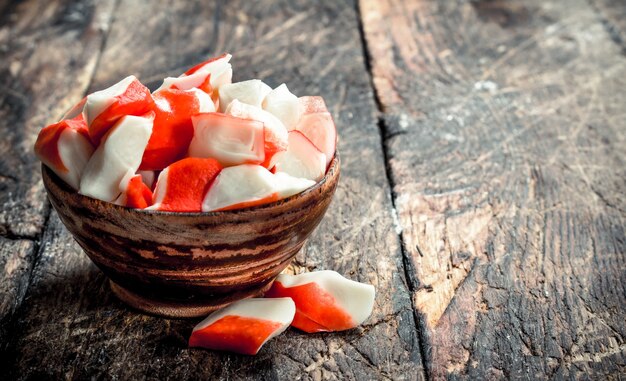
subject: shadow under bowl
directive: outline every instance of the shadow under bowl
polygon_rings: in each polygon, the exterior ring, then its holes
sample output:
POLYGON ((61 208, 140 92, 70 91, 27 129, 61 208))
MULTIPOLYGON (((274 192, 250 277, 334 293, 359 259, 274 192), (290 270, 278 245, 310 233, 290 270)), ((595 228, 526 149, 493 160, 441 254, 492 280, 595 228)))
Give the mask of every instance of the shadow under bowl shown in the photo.
POLYGON ((46 166, 42 164, 42 177, 48 197, 63 223, 88 256, 110 279, 112 291, 124 302, 137 309, 152 314, 175 318, 203 316, 237 300, 261 295, 270 287, 273 280, 290 262, 322 219, 330 203, 338 182, 340 170, 339 157, 335 156, 325 176, 317 184, 301 193, 272 203, 249 208, 219 212, 187 213, 153 211, 127 208, 81 195, 63 181, 46 166))

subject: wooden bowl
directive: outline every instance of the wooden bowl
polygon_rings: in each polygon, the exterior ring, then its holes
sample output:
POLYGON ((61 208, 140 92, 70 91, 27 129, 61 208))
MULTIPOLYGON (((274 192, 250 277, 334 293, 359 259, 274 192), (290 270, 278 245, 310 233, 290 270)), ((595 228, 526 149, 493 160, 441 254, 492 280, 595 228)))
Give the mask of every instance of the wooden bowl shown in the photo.
POLYGON ((80 195, 43 164, 42 177, 49 198, 64 224, 92 261, 109 277, 112 290, 122 301, 144 312, 169 317, 194 317, 203 316, 234 301, 263 294, 270 286, 273 280, 289 263, 321 220, 330 203, 339 179, 340 164, 337 155, 333 160, 324 178, 314 186, 299 194, 265 205, 230 211, 199 213, 184 213, 151 211, 127 208, 80 195))

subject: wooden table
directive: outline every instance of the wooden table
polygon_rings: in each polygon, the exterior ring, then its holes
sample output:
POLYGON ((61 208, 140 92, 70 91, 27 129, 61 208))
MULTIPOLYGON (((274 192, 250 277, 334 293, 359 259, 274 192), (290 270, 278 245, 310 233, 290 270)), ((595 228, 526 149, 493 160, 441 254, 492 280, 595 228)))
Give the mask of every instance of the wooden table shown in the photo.
POLYGON ((203 1, 93 0, 0 0, 0 366, 0 378, 7 379, 354 379, 623 379, 626 375, 626 6, 619 0, 524 1, 304 1, 203 1), (186 341, 195 321, 161 319, 130 311, 112 296, 107 281, 82 253, 48 205, 32 147, 40 127, 52 122, 88 92, 103 88, 132 73, 154 90, 163 78, 222 51, 234 53, 235 81, 257 77, 274 86, 285 81, 296 94, 321 94, 327 101, 338 125, 343 166, 341 183, 329 213, 293 264, 298 271, 329 269, 377 286, 375 312, 362 327, 344 333, 308 335, 292 330, 270 342, 255 358, 186 348, 186 341))

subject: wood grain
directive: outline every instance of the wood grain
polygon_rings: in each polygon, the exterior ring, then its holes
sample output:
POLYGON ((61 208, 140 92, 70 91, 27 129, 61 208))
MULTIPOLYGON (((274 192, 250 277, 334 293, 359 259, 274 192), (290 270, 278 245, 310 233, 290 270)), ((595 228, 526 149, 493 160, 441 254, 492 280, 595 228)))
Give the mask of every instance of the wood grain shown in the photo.
POLYGON ((618 44, 622 46, 622 51, 626 54, 626 6, 623 1, 617 0, 590 0, 590 3, 597 12, 601 21, 610 37, 618 44))
POLYGON ((0 237, 0 280, 0 354, 7 349, 11 321, 15 311, 20 304, 27 289, 31 266, 36 250, 36 244, 29 240, 11 240, 0 237))
POLYGON ((409 262, 414 304, 421 321, 428 378, 517 379, 617 379, 626 373, 626 296, 626 241, 624 230, 626 215, 626 125, 624 117, 626 66, 622 48, 605 28, 599 16, 585 1, 557 2, 532 1, 515 3, 501 1, 453 2, 361 0, 360 8, 378 100, 383 112, 382 123, 395 204, 398 212, 405 254, 409 262))
POLYGON ((49 207, 38 171, 39 163, 32 150, 37 134, 42 127, 57 120, 66 109, 81 98, 91 80, 109 18, 112 12, 112 1, 86 1, 79 3, 68 1, 44 1, 30 0, 21 2, 0 2, 0 137, 0 244, 0 350, 7 345, 6 333, 11 333, 11 318, 16 307, 21 303, 40 244, 40 239, 49 211, 49 207))
POLYGON ((85 1, 81 2, 31 0, 22 2, 8 2, 0 11, 0 77, 0 132, 3 138, 0 145, 0 235, 24 238, 36 238, 41 232, 49 209, 38 170, 39 164, 33 153, 33 147, 38 131, 46 125, 57 121, 67 109, 82 98, 92 76, 112 10, 113 1, 85 1))
POLYGON ((120 1, 91 89, 96 90, 111 84, 128 74, 136 74, 154 89, 165 75, 178 75, 185 68, 209 56, 228 51, 234 54, 235 81, 259 76, 273 86, 286 82, 297 95, 320 94, 326 99, 339 129, 342 176, 333 202, 326 216, 292 267, 292 272, 331 268, 350 278, 373 284, 377 291, 375 310, 363 327, 343 333, 310 335, 291 330, 273 340, 254 358, 186 348, 186 341, 195 322, 167 320, 141 315, 127 309, 113 297, 104 278, 80 251, 54 213, 44 235, 41 257, 35 268, 28 294, 17 315, 16 332, 8 356, 10 374, 16 378, 225 379, 422 379, 423 370, 415 321, 403 268, 403 259, 394 223, 373 94, 363 56, 355 4, 348 2, 259 2, 237 1, 210 3, 140 1, 120 1))

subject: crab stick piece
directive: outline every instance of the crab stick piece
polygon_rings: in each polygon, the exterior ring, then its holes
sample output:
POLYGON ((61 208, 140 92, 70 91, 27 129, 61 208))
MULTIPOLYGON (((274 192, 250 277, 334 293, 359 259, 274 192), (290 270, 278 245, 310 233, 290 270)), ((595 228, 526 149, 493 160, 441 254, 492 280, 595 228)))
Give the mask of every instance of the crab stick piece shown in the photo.
POLYGON ((217 177, 209 189, 204 199, 202 206, 202 212, 237 209, 259 205, 275 201, 281 198, 276 191, 274 175, 265 168, 258 165, 245 164, 236 166, 224 168, 217 177))
POLYGON ((83 99, 76 104, 64 114, 61 120, 72 119, 76 118, 79 114, 82 114, 87 98, 88 97, 83 97, 83 99))
POLYGON ((101 139, 114 124, 121 118, 127 115, 138 116, 142 115, 150 111, 153 107, 153 101, 150 92, 136 77, 131 75, 112 86, 106 89, 89 94, 86 98, 83 110, 84 118, 88 126, 90 136, 93 143, 97 146, 101 139))
POLYGON ((232 101, 236 99, 241 102, 250 105, 261 108, 264 99, 273 89, 259 79, 253 79, 245 81, 223 85, 219 90, 219 102, 221 111, 225 111, 232 101))
POLYGON ((143 116, 124 116, 117 122, 103 138, 102 142, 91 157, 85 168, 80 184, 79 193, 88 196, 105 201, 113 201, 121 194, 120 185, 121 181, 128 172, 136 173, 151 133, 155 113, 151 112, 143 116))
POLYGON ((226 110, 226 114, 245 119, 250 119, 262 122, 264 125, 264 137, 265 143, 264 147, 265 155, 265 161, 264 166, 268 165, 271 158, 275 153, 286 150, 288 145, 288 132, 286 128, 280 120, 270 113, 260 108, 240 102, 239 100, 233 100, 226 110))
POLYGON ((52 170, 64 181, 74 189, 78 189, 83 171, 94 150, 89 137, 86 124, 80 113, 73 119, 65 120, 48 126, 42 129, 37 138, 34 149, 36 154, 42 162, 52 170))
POLYGON ((263 123, 248 119, 243 119, 219 113, 204 113, 192 117, 194 131, 193 138, 189 147, 189 156, 194 157, 216 158, 222 166, 230 166, 242 164, 260 164, 265 160, 264 145, 264 130, 263 123))
POLYGON ((290 131, 288 139, 289 145, 287 150, 276 153, 272 158, 270 168, 274 168, 276 173, 283 172, 295 177, 318 181, 324 176, 326 169, 326 156, 308 139, 299 131, 290 131))
POLYGON ((165 89, 154 94, 155 110, 155 116, 152 134, 144 153, 140 167, 141 170, 161 170, 185 155, 193 136, 193 127, 191 117, 196 114, 215 111, 215 106, 209 95, 198 89, 185 90, 165 89))
POLYGON ((340 331, 353 328, 363 323, 370 315, 374 306, 375 291, 373 286, 353 281, 345 278, 336 272, 332 271, 320 271, 294 275, 280 274, 274 282, 271 288, 264 297, 275 298, 291 297, 295 303, 297 312, 291 325, 306 332, 340 331))
POLYGON ((326 167, 334 157, 337 141, 337 134, 335 125, 331 115, 327 110, 324 102, 321 97, 301 97, 300 100, 304 112, 295 128, 297 130, 303 133, 320 151, 326 155, 326 167))
POLYGON ((178 77, 169 77, 165 78, 162 85, 158 88, 156 92, 170 88, 185 90, 202 87, 210 76, 209 83, 212 89, 218 89, 225 84, 232 82, 232 67, 229 62, 232 57, 230 54, 223 54, 223 55, 210 59, 189 69, 185 73, 178 77))
POLYGON ((284 83, 279 86, 267 94, 263 101, 263 109, 271 113, 279 119, 289 131, 294 130, 304 110, 304 108, 302 104, 296 96, 290 92, 286 85, 284 83))
POLYGON ((150 189, 154 189, 154 185, 156 184, 156 171, 142 170, 137 171, 137 172, 141 177, 144 184, 150 189))
POLYGON ((223 167, 214 159, 202 158, 185 158, 170 165, 161 172, 158 178, 153 197, 154 205, 150 209, 166 211, 191 212, 201 212, 203 200, 208 188, 223 167))
POLYGON ((245 164, 236 166, 224 168, 216 178, 205 196, 202 207, 202 212, 238 209, 260 205, 276 201, 300 192, 314 185, 314 181, 292 177, 286 174, 274 174, 262 166, 245 164))
POLYGON ((114 203, 131 208, 144 209, 152 204, 152 192, 148 186, 144 183, 140 174, 133 174, 133 172, 129 172, 122 180, 120 184, 121 193, 114 203))
POLYGON ((294 303, 290 298, 277 298, 273 299, 254 298, 241 300, 211 314, 204 320, 194 327, 189 340, 189 347, 200 347, 222 351, 227 351, 250 355, 256 355, 263 345, 268 341, 286 330, 292 321, 296 311, 294 303))

